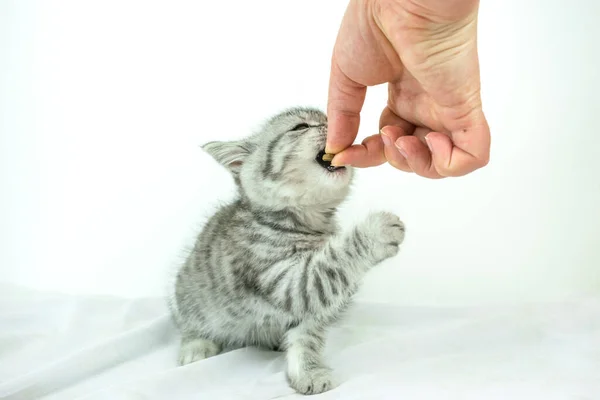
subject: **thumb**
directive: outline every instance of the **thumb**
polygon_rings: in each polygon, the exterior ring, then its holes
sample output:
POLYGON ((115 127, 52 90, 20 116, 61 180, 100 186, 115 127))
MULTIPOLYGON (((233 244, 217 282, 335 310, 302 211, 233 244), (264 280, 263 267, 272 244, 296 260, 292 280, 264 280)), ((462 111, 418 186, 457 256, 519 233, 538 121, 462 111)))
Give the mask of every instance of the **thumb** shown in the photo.
POLYGON ((332 62, 330 75, 328 99, 327 113, 328 117, 328 133, 326 147, 325 151, 332 154, 336 154, 347 148, 354 143, 358 133, 360 121, 360 113, 365 100, 366 92, 366 86, 357 83, 350 79, 340 68, 334 55, 332 62))

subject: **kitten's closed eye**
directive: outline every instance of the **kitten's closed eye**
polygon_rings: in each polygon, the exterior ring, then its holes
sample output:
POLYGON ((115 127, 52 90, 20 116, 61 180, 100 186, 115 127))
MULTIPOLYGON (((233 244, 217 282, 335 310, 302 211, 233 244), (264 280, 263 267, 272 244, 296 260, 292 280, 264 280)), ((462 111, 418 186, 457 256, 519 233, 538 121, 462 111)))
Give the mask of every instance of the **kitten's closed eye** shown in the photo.
POLYGON ((302 130, 310 128, 310 127, 311 126, 306 123, 301 123, 295 126, 295 127, 291 129, 291 131, 295 131, 302 130))

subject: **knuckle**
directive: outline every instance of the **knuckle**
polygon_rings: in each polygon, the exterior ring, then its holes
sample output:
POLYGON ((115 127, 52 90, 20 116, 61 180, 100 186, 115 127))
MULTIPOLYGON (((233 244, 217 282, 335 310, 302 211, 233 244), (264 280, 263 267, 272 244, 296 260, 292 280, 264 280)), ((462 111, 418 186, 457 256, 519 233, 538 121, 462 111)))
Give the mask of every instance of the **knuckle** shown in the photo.
POLYGON ((490 156, 489 152, 487 153, 479 159, 479 168, 482 168, 488 165, 490 161, 490 156))

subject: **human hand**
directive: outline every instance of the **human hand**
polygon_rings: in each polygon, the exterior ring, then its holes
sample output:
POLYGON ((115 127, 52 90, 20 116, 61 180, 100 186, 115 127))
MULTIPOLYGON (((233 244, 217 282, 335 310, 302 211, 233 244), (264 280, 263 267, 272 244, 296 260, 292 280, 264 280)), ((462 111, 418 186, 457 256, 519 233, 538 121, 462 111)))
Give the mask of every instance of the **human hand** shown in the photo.
POLYGON ((490 150, 490 131, 481 105, 479 66, 477 50, 477 28, 478 0, 351 0, 340 27, 332 58, 328 107, 329 130, 326 151, 335 155, 332 165, 375 166, 387 162, 398 169, 430 178, 465 175, 487 164, 490 150), (388 103, 380 118, 380 133, 366 138, 360 145, 352 145, 358 133, 360 114, 368 87, 388 82, 388 103))

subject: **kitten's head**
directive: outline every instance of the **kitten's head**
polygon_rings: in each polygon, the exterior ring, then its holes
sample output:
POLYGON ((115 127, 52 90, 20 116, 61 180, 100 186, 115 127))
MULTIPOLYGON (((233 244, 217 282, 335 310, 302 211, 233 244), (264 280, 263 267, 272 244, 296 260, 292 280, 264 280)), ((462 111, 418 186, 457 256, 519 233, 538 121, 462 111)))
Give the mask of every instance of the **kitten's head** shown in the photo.
POLYGON ((203 147, 209 154, 230 171, 243 194, 249 198, 251 202, 270 208, 314 206, 334 207, 343 201, 348 193, 353 171, 348 167, 335 168, 321 159, 325 147, 327 131, 327 116, 317 109, 303 108, 293 108, 275 116, 268 121, 259 132, 245 139, 236 141, 207 143, 203 147))

